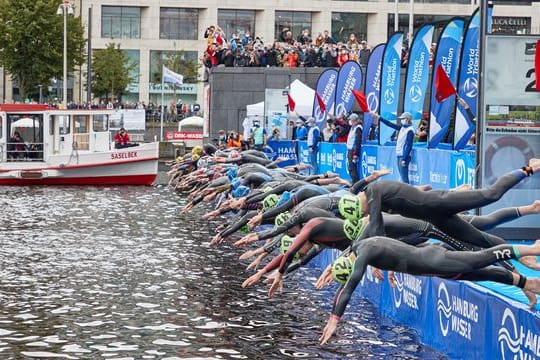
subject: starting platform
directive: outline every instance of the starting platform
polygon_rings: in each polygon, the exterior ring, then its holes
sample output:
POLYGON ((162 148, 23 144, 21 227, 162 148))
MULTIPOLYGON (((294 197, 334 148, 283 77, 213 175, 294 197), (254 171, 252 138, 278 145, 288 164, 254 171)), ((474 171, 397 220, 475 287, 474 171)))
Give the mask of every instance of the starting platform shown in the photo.
MULTIPOLYGON (((375 278, 369 266, 363 279, 356 291, 356 296, 362 296, 379 307, 379 312, 415 330, 423 343, 444 353, 452 359, 514 359, 525 360, 540 359, 540 304, 533 310, 529 310, 526 298, 517 287, 507 286, 492 282, 482 282, 454 281, 431 277, 415 276, 396 272, 397 286, 393 289, 386 280, 382 282, 375 278)), ((325 251, 311 262, 323 270, 338 255, 337 251, 325 251)), ((515 263, 520 272, 528 277, 540 277, 540 272, 535 272, 515 263)), ((343 318, 347 321, 347 313, 355 310, 349 308, 343 318)))

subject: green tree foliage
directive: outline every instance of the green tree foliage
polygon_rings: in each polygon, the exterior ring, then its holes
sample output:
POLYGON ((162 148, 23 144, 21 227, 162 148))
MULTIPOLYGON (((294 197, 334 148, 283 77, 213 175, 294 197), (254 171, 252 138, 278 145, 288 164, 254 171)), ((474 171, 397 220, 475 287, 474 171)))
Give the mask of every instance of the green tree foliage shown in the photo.
POLYGON ((175 72, 184 76, 184 83, 198 83, 198 72, 201 65, 196 59, 188 59, 184 51, 180 50, 178 51, 165 51, 156 53, 158 58, 154 60, 157 65, 157 72, 151 75, 153 76, 152 82, 157 83, 161 83, 162 69, 163 65, 174 72, 175 72))
POLYGON ((136 67, 136 63, 130 62, 128 55, 124 51, 120 49, 120 44, 111 43, 106 45, 106 49, 94 50, 92 66, 93 71, 92 76, 92 90, 95 96, 107 98, 113 96, 120 99, 128 86, 134 79, 130 76, 130 72, 136 67))
MULTIPOLYGON (((21 98, 25 98, 28 93, 35 90, 39 84, 47 86, 52 78, 62 78, 63 70, 63 41, 64 17, 56 15, 60 0, 0 0, 0 63, 18 84, 21 98)), ((79 18, 68 16, 67 47, 68 71, 72 71, 74 67, 83 64, 85 57, 85 45, 84 30, 79 18)))

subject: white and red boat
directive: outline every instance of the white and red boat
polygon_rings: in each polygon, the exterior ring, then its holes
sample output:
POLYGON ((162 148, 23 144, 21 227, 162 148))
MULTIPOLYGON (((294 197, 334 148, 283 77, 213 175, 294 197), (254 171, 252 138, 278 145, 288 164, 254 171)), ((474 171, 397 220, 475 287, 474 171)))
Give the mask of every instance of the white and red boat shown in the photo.
POLYGON ((5 104, 0 106, 0 185, 151 185, 157 176, 159 147, 157 142, 145 143, 121 149, 115 149, 110 127, 118 127, 118 123, 123 124, 123 117, 127 119, 131 116, 128 110, 119 111, 113 110, 59 110, 42 105, 5 104), (14 138, 15 132, 22 136, 22 142, 14 138))

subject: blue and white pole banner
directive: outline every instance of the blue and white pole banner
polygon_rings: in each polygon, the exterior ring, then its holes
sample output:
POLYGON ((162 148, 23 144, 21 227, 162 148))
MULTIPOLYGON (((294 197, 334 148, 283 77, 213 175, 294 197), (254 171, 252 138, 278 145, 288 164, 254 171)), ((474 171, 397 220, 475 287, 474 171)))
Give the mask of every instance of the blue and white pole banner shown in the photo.
POLYGON ((356 61, 350 60, 345 63, 340 69, 338 75, 337 86, 335 96, 335 102, 334 115, 337 117, 347 114, 351 109, 354 102, 354 97, 351 90, 360 90, 362 87, 363 74, 360 66, 356 61))
POLYGON ((415 128, 422 118, 424 102, 426 96, 429 78, 429 69, 430 49, 433 37, 434 25, 427 24, 421 27, 417 32, 414 38, 410 49, 407 69, 407 73, 404 90, 404 94, 403 111, 412 113, 412 118, 415 128))
POLYGON ((268 141, 267 145, 264 151, 269 157, 272 161, 279 157, 287 159, 286 161, 280 163, 279 166, 283 167, 297 164, 296 147, 296 143, 292 141, 268 141))
MULTIPOLYGON (((370 111, 378 112, 379 108, 380 85, 381 81, 381 70, 382 58, 386 44, 379 44, 371 51, 366 70, 365 89, 365 93, 368 105, 370 111)), ((364 113, 363 122, 362 142, 365 143, 368 139, 373 119, 370 113, 364 113)))
MULTIPOLYGON (((459 18, 454 18, 448 22, 442 32, 436 51, 433 68, 436 69, 440 64, 446 72, 452 84, 456 84, 458 72, 461 46, 462 45, 463 33, 465 21, 459 18)), ((455 103, 455 96, 453 95, 442 102, 438 102, 435 97, 436 92, 435 85, 436 76, 432 76, 430 107, 430 128, 428 142, 428 148, 436 147, 446 135, 450 124, 451 116, 455 103)))
MULTIPOLYGON (((463 99, 469 106, 471 111, 475 119, 477 115, 478 76, 479 62, 479 46, 480 24, 480 12, 478 8, 473 14, 468 24, 466 32, 464 36, 458 80, 457 92, 459 97, 463 99)), ((464 148, 475 130, 475 123, 469 119, 465 110, 461 106, 457 106, 455 114, 455 127, 453 143, 454 150, 460 150, 464 148)), ((492 6, 488 6, 488 32, 490 32, 491 24, 492 6)))
POLYGON ((327 69, 321 73, 318 79, 315 93, 313 101, 313 116, 319 128, 322 129, 326 126, 325 122, 327 113, 333 113, 334 107, 336 88, 338 76, 338 71, 332 68, 331 69, 327 69), (325 104, 326 112, 321 110, 316 94, 319 94, 325 104))
MULTIPOLYGON (((380 116, 389 121, 395 121, 397 118, 398 103, 400 87, 400 75, 401 55, 403 39, 403 32, 395 32, 390 38, 385 48, 382 61, 382 75, 380 91, 380 116)), ((380 144, 384 145, 391 137, 394 129, 389 127, 380 122, 379 126, 380 144)))

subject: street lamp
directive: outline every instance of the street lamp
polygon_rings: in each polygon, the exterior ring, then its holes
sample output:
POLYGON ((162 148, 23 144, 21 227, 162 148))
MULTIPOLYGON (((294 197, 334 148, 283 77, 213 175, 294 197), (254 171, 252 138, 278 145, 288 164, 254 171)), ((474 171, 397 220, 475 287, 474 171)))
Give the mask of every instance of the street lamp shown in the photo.
POLYGON ((64 2, 59 5, 56 14, 59 16, 64 16, 63 41, 63 98, 62 100, 64 110, 67 108, 67 19, 68 15, 73 15, 74 13, 73 8, 71 4, 71 0, 64 0, 64 2))

